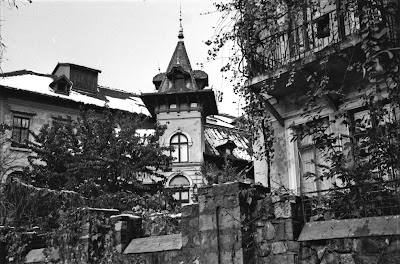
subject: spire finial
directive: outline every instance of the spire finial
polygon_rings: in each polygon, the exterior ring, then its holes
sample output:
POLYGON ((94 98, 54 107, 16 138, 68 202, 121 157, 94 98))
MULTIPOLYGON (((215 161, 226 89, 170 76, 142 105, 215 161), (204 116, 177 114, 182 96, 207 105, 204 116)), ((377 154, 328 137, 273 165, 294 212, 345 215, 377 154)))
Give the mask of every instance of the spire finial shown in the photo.
POLYGON ((183 39, 184 37, 183 33, 182 20, 182 13, 181 2, 180 5, 180 20, 179 18, 180 24, 180 28, 178 36, 179 39, 183 39))

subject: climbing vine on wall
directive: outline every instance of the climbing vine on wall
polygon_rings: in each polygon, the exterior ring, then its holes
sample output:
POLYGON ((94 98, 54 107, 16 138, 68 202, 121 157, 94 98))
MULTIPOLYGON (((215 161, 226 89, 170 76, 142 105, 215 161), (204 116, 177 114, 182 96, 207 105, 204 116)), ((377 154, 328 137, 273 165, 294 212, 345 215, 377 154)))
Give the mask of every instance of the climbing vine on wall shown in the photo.
MULTIPOLYGON (((265 102, 270 99, 270 92, 277 89, 294 85, 300 75, 305 81, 305 91, 301 98, 297 98, 298 107, 310 121, 305 125, 292 127, 296 133, 293 140, 301 140, 308 136, 312 136, 317 145, 327 153, 324 157, 325 161, 315 165, 325 171, 318 180, 334 178, 341 180, 343 185, 349 187, 363 183, 399 178, 399 116, 400 49, 399 45, 400 19, 400 7, 398 1, 384 0, 328 0, 324 1, 302 0, 284 1, 272 0, 232 1, 215 2, 215 6, 221 13, 221 24, 213 39, 205 43, 210 46, 210 58, 217 58, 220 51, 225 47, 233 47, 230 60, 221 70, 226 71, 233 71, 235 90, 246 99, 246 116, 255 123, 250 126, 261 133, 253 135, 259 138, 267 155, 262 156, 270 165, 272 161, 274 134, 271 124, 270 112, 266 110, 265 102), (356 29, 354 33, 357 40, 353 39, 349 48, 343 50, 337 42, 328 43, 328 47, 333 48, 335 52, 321 53, 317 71, 290 59, 293 54, 300 54, 305 47, 298 44, 315 41, 311 38, 297 39, 293 36, 283 41, 282 36, 289 36, 297 28, 303 27, 307 30, 314 30, 306 24, 315 22, 316 38, 324 38, 331 29, 324 19, 328 16, 321 16, 327 6, 333 6, 337 16, 331 18, 339 22, 347 13, 352 15, 344 20, 356 29), (369 117, 362 120, 354 120, 348 111, 338 110, 328 124, 317 121, 323 118, 321 114, 322 102, 326 96, 334 99, 334 103, 339 104, 349 91, 349 87, 359 87, 356 94, 365 109, 369 111, 369 117), (344 147, 338 145, 345 140, 341 135, 332 133, 331 127, 340 125, 351 129, 363 129, 363 136, 350 138, 344 147), (333 78, 329 74, 329 62, 338 58, 349 63, 342 76, 333 78), (287 43, 292 53, 286 59, 274 54, 287 43), (359 82, 351 84, 346 77, 352 74, 359 77, 359 82), (289 77, 282 83, 280 72, 287 72, 289 77), (257 80, 261 75, 265 81, 252 85, 252 80, 257 80), (307 22, 304 17, 311 18, 307 22)), ((342 204, 353 204, 354 199, 361 201, 365 192, 354 192, 352 188, 350 194, 342 197, 342 204)), ((370 187, 364 187, 366 192, 374 193, 370 187)), ((313 55, 314 51, 310 50, 308 55, 313 55)), ((310 173, 309 177, 316 177, 310 173)))

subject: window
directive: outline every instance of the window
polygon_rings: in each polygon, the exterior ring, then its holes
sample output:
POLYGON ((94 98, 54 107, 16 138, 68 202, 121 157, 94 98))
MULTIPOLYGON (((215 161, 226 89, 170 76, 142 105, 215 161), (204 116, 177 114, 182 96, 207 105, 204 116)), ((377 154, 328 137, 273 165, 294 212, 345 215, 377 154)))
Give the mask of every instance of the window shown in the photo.
POLYGON ((172 178, 169 184, 170 187, 173 187, 173 198, 178 201, 182 203, 188 203, 189 201, 189 189, 190 183, 188 179, 185 176, 181 175, 177 175, 172 178))
POLYGON ((361 165, 366 164, 371 161, 370 165, 374 166, 371 170, 377 177, 385 179, 392 179, 398 173, 396 169, 398 163, 396 156, 390 156, 390 150, 396 149, 398 144, 398 131, 399 125, 398 121, 399 117, 399 108, 396 106, 386 105, 377 109, 372 114, 368 109, 362 108, 356 109, 350 112, 350 119, 351 123, 350 127, 350 131, 352 138, 352 143, 353 149, 352 151, 355 164, 361 165), (388 158, 388 163, 383 166, 379 161, 383 157, 379 156, 383 153, 387 153, 382 156, 388 158), (376 135, 379 135, 380 139, 377 140, 376 135))
POLYGON ((170 141, 170 145, 174 148, 174 151, 171 151, 171 155, 173 158, 173 162, 188 162, 188 140, 186 136, 181 133, 178 133, 173 136, 170 141))
POLYGON ((17 146, 19 145, 15 143, 18 143, 23 144, 28 139, 29 135, 30 119, 26 117, 18 116, 14 116, 13 119, 13 126, 12 137, 13 143, 14 141, 13 146, 17 146))
POLYGON ((313 121, 302 126, 305 134, 304 137, 298 139, 298 154, 300 169, 300 190, 302 194, 306 193, 329 189, 336 180, 334 179, 327 179, 323 177, 327 169, 324 167, 329 165, 327 160, 328 150, 324 149, 322 143, 317 140, 319 132, 312 133, 311 129, 315 129, 314 126, 319 128, 322 132, 329 128, 329 122, 328 118, 313 121))
POLYGON ((301 180, 300 178, 301 193, 312 192, 327 189, 330 187, 326 179, 320 180, 326 170, 321 166, 326 165, 325 155, 325 151, 317 145, 314 140, 312 135, 308 135, 302 139, 299 143, 299 150, 300 170, 301 180))

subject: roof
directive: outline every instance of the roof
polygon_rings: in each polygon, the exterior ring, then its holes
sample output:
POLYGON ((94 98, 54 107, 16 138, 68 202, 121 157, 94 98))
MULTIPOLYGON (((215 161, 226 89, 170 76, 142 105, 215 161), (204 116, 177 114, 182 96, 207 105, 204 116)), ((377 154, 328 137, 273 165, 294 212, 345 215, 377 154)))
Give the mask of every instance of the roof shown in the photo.
POLYGON ((173 67, 180 66, 186 71, 191 73, 192 69, 190 62, 184 43, 184 41, 180 40, 178 42, 169 64, 168 67, 166 71, 167 73, 171 71, 173 67))
POLYGON ((158 252, 163 251, 178 250, 182 248, 182 237, 181 233, 177 234, 168 235, 160 236, 156 236, 143 238, 133 239, 126 248, 123 253, 126 254, 136 254, 143 253, 158 252))
POLYGON ((36 94, 80 103, 102 107, 108 106, 109 108, 113 109, 126 111, 134 113, 141 113, 146 115, 150 115, 149 111, 147 110, 139 96, 132 93, 100 86, 98 88, 98 93, 94 94, 88 94, 75 91, 73 86, 69 95, 56 93, 50 86, 51 83, 59 77, 53 75, 37 73, 29 70, 18 71, 0 74, 0 84, 1 88, 7 88, 36 94))
POLYGON ((52 73, 53 75, 57 71, 58 67, 63 66, 71 66, 77 68, 79 68, 95 72, 100 73, 101 73, 101 71, 96 69, 91 68, 84 66, 79 65, 71 63, 58 63, 54 69, 52 73))
POLYGON ((249 151, 251 148, 250 143, 248 139, 248 135, 244 132, 235 128, 234 124, 234 117, 230 117, 227 115, 221 116, 217 115, 207 117, 204 131, 205 135, 205 154, 217 155, 219 156, 220 154, 217 148, 224 142, 230 141, 234 143, 237 147, 233 149, 233 156, 239 159, 247 160, 248 161, 253 160, 249 151))

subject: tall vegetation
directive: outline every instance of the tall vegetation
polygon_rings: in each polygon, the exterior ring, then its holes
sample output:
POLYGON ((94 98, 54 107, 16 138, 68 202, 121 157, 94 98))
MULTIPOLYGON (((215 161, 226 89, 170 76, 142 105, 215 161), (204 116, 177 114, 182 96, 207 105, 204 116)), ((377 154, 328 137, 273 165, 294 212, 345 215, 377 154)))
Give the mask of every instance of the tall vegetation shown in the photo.
POLYGON ((160 171, 168 169, 171 158, 163 153, 169 152, 170 148, 159 145, 159 137, 163 134, 165 127, 150 123, 145 117, 123 112, 116 112, 106 109, 101 113, 90 110, 83 110, 76 120, 55 118, 51 124, 43 126, 37 134, 32 133, 34 140, 25 142, 21 146, 31 151, 28 159, 30 164, 19 178, 10 178, 2 188, 0 205, 2 209, 0 215, 4 227, 1 231, 0 242, 6 242, 9 259, 17 259, 24 256, 29 239, 20 232, 23 228, 28 229, 36 228, 49 232, 48 239, 49 246, 59 248, 61 258, 68 261, 75 261, 77 257, 72 255, 83 242, 79 239, 86 222, 91 222, 92 243, 99 252, 90 252, 84 257, 91 258, 91 263, 100 263, 107 256, 114 252, 107 237, 112 226, 102 214, 91 214, 87 207, 110 208, 133 213, 139 213, 144 216, 156 212, 173 211, 177 208, 171 195, 162 189, 163 177, 160 171), (141 177, 151 175, 160 180, 150 189, 141 184, 141 177))

